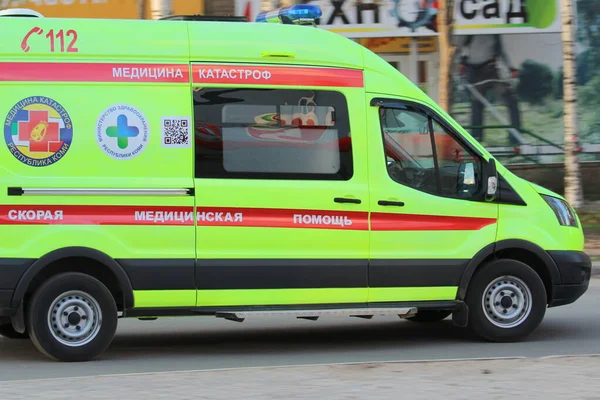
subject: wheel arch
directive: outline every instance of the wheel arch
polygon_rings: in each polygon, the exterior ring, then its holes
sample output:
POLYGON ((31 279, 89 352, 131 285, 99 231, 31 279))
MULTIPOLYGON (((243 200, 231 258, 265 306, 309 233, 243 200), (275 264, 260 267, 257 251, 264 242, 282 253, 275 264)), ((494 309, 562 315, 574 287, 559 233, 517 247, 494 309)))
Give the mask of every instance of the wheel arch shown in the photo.
MULTIPOLYGON (((36 283, 36 278, 43 276, 44 272, 48 272, 51 267, 59 265, 60 261, 86 259, 94 263, 94 267, 104 268, 111 273, 114 278, 122 299, 115 299, 122 303, 123 313, 128 309, 133 308, 134 302, 133 288, 130 279, 119 263, 106 254, 95 249, 84 247, 67 247, 52 251, 34 262, 25 272, 21 277, 15 289, 11 302, 11 306, 15 308, 19 308, 32 285, 36 283)), ((93 272, 87 274, 94 276, 93 272)), ((85 273, 85 269, 79 271, 85 273)), ((70 270, 74 269, 66 268, 70 270)))
POLYGON ((553 286, 560 283, 560 274, 558 268, 550 255, 539 246, 529 241, 517 239, 509 239, 493 243, 480 250, 471 260, 467 265, 460 281, 456 299, 462 301, 465 299, 469 284, 476 270, 483 265, 492 260, 502 258, 508 258, 523 262, 531 267, 541 278, 545 286, 548 299, 548 303, 552 301, 553 293, 553 286))

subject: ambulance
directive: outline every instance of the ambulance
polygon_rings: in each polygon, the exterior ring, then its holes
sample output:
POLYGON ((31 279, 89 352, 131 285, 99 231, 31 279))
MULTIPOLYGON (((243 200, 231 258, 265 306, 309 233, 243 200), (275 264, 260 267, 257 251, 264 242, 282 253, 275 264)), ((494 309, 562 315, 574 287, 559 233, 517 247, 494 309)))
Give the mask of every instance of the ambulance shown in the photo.
POLYGON ((158 20, 51 19, 27 10, 6 10, 0 19, 0 114, 4 121, 0 158, 0 334, 5 338, 29 338, 40 352, 53 360, 70 362, 96 359, 110 347, 120 318, 152 319, 175 316, 203 316, 241 322, 248 318, 288 317, 310 320, 332 316, 397 318, 418 323, 435 323, 447 318, 485 342, 526 341, 541 323, 548 308, 573 303, 587 291, 592 263, 583 250, 584 237, 578 215, 562 196, 515 176, 413 83, 377 55, 345 37, 310 26, 322 13, 314 5, 298 5, 263 13, 252 22, 196 16, 158 20))

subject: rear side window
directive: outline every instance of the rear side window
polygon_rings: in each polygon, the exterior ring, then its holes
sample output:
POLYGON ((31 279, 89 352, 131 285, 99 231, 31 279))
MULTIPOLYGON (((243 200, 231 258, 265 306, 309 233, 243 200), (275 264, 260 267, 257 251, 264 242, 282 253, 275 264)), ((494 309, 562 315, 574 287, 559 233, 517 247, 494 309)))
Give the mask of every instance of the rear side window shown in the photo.
POLYGON ((337 91, 305 90, 207 88, 195 90, 193 94, 195 124, 196 178, 296 179, 319 180, 347 180, 352 177, 353 169, 348 110, 345 96, 337 91))

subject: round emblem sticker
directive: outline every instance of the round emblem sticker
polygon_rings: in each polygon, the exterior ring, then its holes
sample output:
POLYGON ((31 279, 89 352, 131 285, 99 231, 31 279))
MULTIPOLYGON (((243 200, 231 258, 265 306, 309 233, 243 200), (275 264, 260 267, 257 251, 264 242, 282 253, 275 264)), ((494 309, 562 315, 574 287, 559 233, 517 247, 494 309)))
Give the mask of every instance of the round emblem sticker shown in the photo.
POLYGON ((70 148, 73 136, 73 130, 71 118, 65 108, 53 99, 42 96, 32 96, 24 99, 12 107, 6 118, 4 128, 4 138, 9 150, 14 157, 24 164, 36 167, 42 167, 51 165, 62 159, 70 148))
POLYGON ((125 160, 131 159, 137 156, 146 148, 149 137, 149 128, 146 118, 140 110, 128 104, 117 104, 106 108, 101 114, 97 121, 95 135, 98 144, 103 151, 114 159, 125 160))

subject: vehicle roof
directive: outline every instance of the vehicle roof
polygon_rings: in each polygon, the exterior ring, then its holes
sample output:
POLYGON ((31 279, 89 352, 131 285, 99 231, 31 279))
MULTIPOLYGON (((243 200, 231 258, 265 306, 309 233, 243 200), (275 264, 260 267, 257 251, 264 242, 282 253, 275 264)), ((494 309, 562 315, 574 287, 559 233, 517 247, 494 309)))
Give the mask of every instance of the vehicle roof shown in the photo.
MULTIPOLYGON (((318 28, 268 23, 162 20, 93 19, 65 18, 8 18, 0 18, 0 31, 5 39, 11 37, 22 38, 21 33, 25 34, 34 26, 49 29, 75 29, 78 33, 81 50, 79 54, 69 54, 74 57, 107 56, 157 58, 189 58, 193 61, 203 61, 214 59, 221 61, 252 62, 279 62, 318 65, 327 65, 351 68, 362 68, 361 46, 339 35, 318 28), (294 58, 284 57, 265 57, 268 53, 283 54, 294 53, 294 58), (344 55, 340 57, 332 57, 332 53, 344 55), (118 46, 107 46, 108 43, 118 43, 118 46)), ((22 55, 19 47, 3 39, 0 43, 0 51, 4 54, 22 55)))
MULTIPOLYGON (((334 67, 364 70, 364 83, 366 92, 401 96, 424 102, 441 113, 446 114, 433 101, 409 79, 375 53, 350 39, 332 32, 314 27, 271 23, 172 20, 100 19, 66 18, 35 18, 1 17, 0 22, 0 37, 6 38, 0 42, 0 54, 6 62, 14 61, 23 62, 24 57, 31 61, 66 61, 73 62, 100 59, 107 62, 176 63, 202 62, 264 64, 280 64, 334 67), (42 28, 45 34, 50 30, 76 30, 78 52, 72 53, 49 52, 48 45, 31 46, 31 50, 26 54, 21 50, 21 40, 36 26, 42 28)), ((37 43, 43 43, 43 36, 39 36, 37 43)))
POLYGON ((383 59, 363 46, 341 35, 314 27, 270 23, 167 20, 53 18, 9 18, 0 18, 0 35, 6 39, 0 42, 0 53, 6 61, 23 61, 23 56, 32 61, 88 61, 95 58, 115 62, 184 63, 195 62, 288 64, 347 68, 365 70, 365 88, 368 92, 401 95, 436 105, 417 86, 383 59), (21 41, 35 25, 42 28, 46 34, 49 30, 73 30, 77 32, 79 52, 74 53, 49 52, 48 46, 35 46, 25 55, 20 47, 21 41))
MULTIPOLYGON (((377 95, 401 97, 421 102, 439 113, 459 131, 466 133, 455 120, 410 80, 382 58, 363 46, 341 35, 314 27, 269 23, 168 20, 84 19, 0 17, 0 51, 3 62, 80 62, 186 64, 192 62, 213 63, 280 64, 347 68, 364 70, 364 89, 358 89, 377 95), (77 52, 50 52, 48 41, 44 36, 51 30, 57 31, 64 30, 65 48, 73 35, 69 36, 69 32, 74 31, 77 35, 77 52), (26 53, 21 49, 22 41, 36 27, 43 29, 43 34, 31 36, 33 44, 26 53)), ((472 144, 484 154, 486 149, 473 139, 472 144)))

